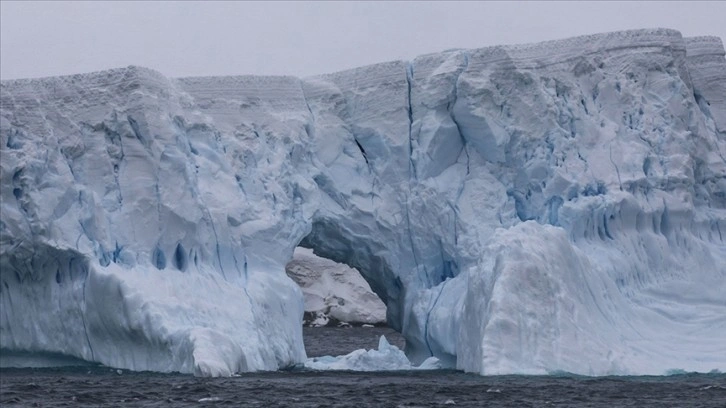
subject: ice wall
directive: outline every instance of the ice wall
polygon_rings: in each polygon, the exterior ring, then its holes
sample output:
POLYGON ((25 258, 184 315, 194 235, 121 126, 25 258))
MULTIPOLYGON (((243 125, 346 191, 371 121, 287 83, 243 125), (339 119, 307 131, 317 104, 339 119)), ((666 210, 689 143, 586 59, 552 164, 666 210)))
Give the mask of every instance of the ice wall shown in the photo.
MULTIPOLYGON (((305 359, 301 331, 302 299, 299 288, 284 274, 284 261, 307 228, 299 198, 293 199, 306 187, 306 180, 295 181, 296 158, 276 146, 278 133, 304 130, 280 103, 246 111, 249 117, 265 110, 266 131, 276 134, 257 139, 252 130, 241 134, 228 122, 199 113, 198 106, 209 103, 200 92, 195 101, 178 87, 182 83, 145 69, 133 67, 105 72, 40 80, 2 82, 2 220, 0 240, 2 349, 60 353, 128 369, 191 372, 204 375, 225 375, 238 371, 274 369, 305 359)), ((298 80, 252 78, 245 86, 273 92, 298 80)), ((242 128, 244 113, 234 120, 242 128)), ((184 82, 192 90, 194 81, 184 82)), ((226 114, 222 106, 216 112, 226 114)))
POLYGON ((304 360, 301 335, 302 295, 283 270, 297 244, 313 248, 317 254, 357 268, 387 305, 388 322, 406 335, 408 355, 415 365, 433 354, 444 364, 483 374, 567 371, 584 374, 664 373, 667 369, 726 370, 726 86, 726 64, 721 40, 709 37, 683 39, 677 31, 660 29, 619 32, 530 45, 450 51, 310 78, 270 77, 169 78, 139 67, 66 77, 2 82, 0 267, 1 343, 2 349, 58 353, 124 368, 220 375, 243 370, 273 369, 304 360))

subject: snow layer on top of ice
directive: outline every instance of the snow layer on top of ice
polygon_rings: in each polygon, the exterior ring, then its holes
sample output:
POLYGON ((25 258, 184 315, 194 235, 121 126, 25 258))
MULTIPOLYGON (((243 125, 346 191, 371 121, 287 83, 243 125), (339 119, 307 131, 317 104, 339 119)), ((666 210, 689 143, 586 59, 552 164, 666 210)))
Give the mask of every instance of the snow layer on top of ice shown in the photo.
POLYGON ((570 372, 585 374, 661 374, 671 369, 706 371, 726 368, 726 104, 726 68, 722 43, 712 38, 683 39, 676 30, 629 30, 530 45, 450 51, 307 78, 250 76, 170 79, 153 71, 137 67, 55 78, 3 81, 0 85, 0 191, 2 215, 0 226, 0 348, 11 351, 53 353, 130 369, 192 372, 202 375, 228 375, 237 371, 276 369, 305 361, 301 335, 302 293, 283 271, 299 243, 319 255, 357 268, 387 306, 387 321, 406 336, 407 356, 415 365, 434 355, 445 365, 483 374, 570 372))

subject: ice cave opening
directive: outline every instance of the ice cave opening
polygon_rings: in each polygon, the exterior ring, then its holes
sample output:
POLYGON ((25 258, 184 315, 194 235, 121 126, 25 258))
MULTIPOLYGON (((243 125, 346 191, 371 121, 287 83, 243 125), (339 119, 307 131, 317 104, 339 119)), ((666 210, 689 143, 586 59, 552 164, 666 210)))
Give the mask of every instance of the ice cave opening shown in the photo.
MULTIPOLYGON (((386 341, 397 348, 395 352, 387 352, 379 355, 375 351, 371 351, 385 368, 396 362, 404 362, 403 367, 409 366, 408 360, 400 350, 405 350, 405 340, 401 334, 386 325, 386 307, 382 300, 372 291, 368 283, 354 267, 315 255, 312 248, 296 247, 293 258, 286 266, 287 275, 300 286, 304 296, 303 334, 303 343, 312 369, 360 369, 358 363, 347 364, 357 360, 357 354, 364 350, 373 350, 380 347, 381 336, 385 337, 386 341), (322 362, 317 359, 324 356, 338 356, 338 359, 322 362), (394 357, 393 362, 387 361, 390 356, 394 357)), ((374 370, 376 363, 367 368, 374 370)))
MULTIPOLYGON (((385 323, 397 331, 401 331, 401 325, 403 289, 399 278, 395 276, 391 267, 386 259, 379 254, 387 252, 385 246, 370 237, 370 231, 367 235, 358 230, 362 227, 352 222, 347 223, 330 217, 318 217, 312 224, 311 232, 301 240, 296 250, 297 254, 308 254, 346 266, 357 273, 350 272, 346 274, 363 286, 369 286, 369 291, 373 293, 383 305, 385 313, 385 323), (356 273, 360 275, 362 279, 358 279, 356 273)), ((332 267, 331 263, 331 271, 342 266, 332 267)), ((374 304, 375 299, 371 298, 370 303, 374 304)))
MULTIPOLYGON (((360 349, 375 350, 382 335, 389 343, 403 351, 406 343, 400 328, 397 308, 400 291, 394 280, 390 283, 384 280, 392 276, 390 268, 384 258, 374 255, 382 249, 373 242, 364 238, 336 220, 318 220, 313 223, 312 230, 295 249, 292 258, 285 267, 288 276, 300 286, 304 298, 303 337, 308 357, 348 354, 360 349)), ((393 353, 400 360, 403 352, 393 353)))

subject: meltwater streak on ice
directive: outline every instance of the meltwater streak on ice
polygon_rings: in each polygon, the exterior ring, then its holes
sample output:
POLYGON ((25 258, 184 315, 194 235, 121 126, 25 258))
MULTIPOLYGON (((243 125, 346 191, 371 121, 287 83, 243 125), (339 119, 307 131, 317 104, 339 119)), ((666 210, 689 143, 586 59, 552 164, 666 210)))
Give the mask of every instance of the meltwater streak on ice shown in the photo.
POLYGON ((300 290, 283 270, 298 243, 322 256, 357 268, 387 305, 387 321, 405 335, 407 355, 415 365, 433 354, 444 364, 480 374, 571 372, 581 374, 662 374, 671 369, 706 372, 726 368, 726 65, 722 41, 712 37, 684 39, 675 30, 655 29, 618 32, 529 45, 451 51, 309 78, 251 76, 171 79, 149 70, 135 67, 67 77, 6 81, 0 85, 0 199, 0 347, 4 350, 54 353, 123 368, 214 375, 287 367, 305 361, 300 322, 304 307, 300 290))

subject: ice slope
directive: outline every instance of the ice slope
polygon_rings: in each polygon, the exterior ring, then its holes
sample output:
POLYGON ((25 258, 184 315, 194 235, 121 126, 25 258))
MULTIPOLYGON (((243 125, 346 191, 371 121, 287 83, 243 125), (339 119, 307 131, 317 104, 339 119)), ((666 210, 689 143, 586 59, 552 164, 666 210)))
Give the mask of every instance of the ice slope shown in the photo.
POLYGON ((311 249, 297 247, 294 252, 292 260, 285 267, 287 274, 300 286, 303 293, 305 314, 303 322, 305 325, 322 326, 341 322, 359 324, 384 324, 386 320, 386 308, 382 301, 371 290, 369 285, 360 275, 358 271, 345 265, 315 256, 311 249))
POLYGON ((387 321, 406 336, 408 358, 415 365, 434 355, 443 365, 483 374, 570 372, 582 374, 662 374, 671 369, 702 371, 726 370, 726 66, 722 42, 714 37, 684 38, 675 30, 657 29, 617 32, 528 45, 451 51, 308 78, 268 77, 166 78, 152 71, 136 67, 68 77, 2 82, 0 124, 2 222, 0 226, 0 344, 3 350, 55 353, 128 369, 193 372, 202 375, 226 375, 236 371, 273 369, 305 361, 301 337, 302 293, 283 271, 298 244, 314 249, 316 254, 357 268, 387 306, 387 321))

